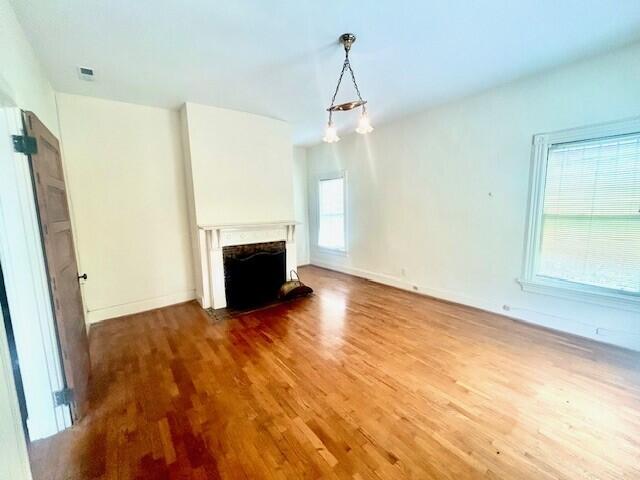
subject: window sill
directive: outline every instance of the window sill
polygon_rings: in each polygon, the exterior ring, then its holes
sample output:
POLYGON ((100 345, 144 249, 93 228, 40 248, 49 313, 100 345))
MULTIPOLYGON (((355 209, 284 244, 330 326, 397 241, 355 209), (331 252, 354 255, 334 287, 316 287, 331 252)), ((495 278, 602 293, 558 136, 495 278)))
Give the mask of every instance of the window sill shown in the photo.
POLYGON ((517 279, 518 283, 520 284, 523 291, 528 292, 552 296, 576 301, 590 303, 606 307, 614 308, 631 311, 640 311, 640 296, 632 293, 627 294, 596 287, 582 286, 578 284, 572 284, 568 282, 547 282, 531 280, 517 279))

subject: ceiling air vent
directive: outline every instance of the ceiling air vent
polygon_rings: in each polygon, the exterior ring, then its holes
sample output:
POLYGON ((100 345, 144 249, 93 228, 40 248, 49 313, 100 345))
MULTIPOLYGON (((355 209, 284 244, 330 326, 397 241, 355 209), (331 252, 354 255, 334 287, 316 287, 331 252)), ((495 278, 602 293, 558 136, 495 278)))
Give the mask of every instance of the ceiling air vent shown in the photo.
POLYGON ((95 77, 95 73, 93 68, 78 66, 78 69, 77 67, 79 77, 81 80, 90 81, 94 81, 95 77))

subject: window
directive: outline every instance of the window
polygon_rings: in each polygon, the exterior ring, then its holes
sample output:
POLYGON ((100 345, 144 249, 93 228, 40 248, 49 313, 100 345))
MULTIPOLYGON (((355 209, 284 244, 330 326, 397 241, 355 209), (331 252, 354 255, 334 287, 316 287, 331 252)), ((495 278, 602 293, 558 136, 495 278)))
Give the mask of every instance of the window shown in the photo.
POLYGON ((318 246, 322 248, 333 250, 342 251, 346 251, 345 218, 345 180, 344 173, 333 177, 320 180, 318 188, 318 203, 319 207, 318 216, 318 246))
POLYGON ((523 288, 550 293, 562 291, 572 297, 640 307, 640 120, 625 122, 536 136, 534 142, 533 172, 531 205, 523 288))

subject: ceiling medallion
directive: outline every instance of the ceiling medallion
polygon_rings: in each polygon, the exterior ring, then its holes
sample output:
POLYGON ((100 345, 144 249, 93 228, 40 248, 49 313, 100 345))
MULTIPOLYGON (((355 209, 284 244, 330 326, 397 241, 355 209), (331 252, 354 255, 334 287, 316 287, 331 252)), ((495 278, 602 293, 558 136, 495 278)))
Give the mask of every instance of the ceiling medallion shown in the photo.
POLYGON ((365 134, 369 133, 373 130, 368 117, 366 107, 367 101, 362 98, 353 70, 350 64, 349 53, 356 39, 355 35, 350 33, 345 33, 338 38, 345 51, 345 58, 335 91, 332 98, 331 104, 327 110, 330 114, 323 141, 329 143, 334 143, 340 140, 337 134, 337 131, 332 118, 334 112, 338 112, 349 111, 359 107, 362 108, 358 127, 355 131, 361 134, 365 134), (359 99, 335 105, 335 100, 344 74, 348 69, 358 98, 359 99))

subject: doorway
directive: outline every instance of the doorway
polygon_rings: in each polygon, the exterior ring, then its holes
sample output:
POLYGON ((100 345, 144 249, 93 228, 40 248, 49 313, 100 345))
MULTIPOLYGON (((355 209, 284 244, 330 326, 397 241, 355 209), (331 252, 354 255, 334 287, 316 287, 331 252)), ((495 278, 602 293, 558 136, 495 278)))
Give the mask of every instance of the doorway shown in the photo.
POLYGON ((53 393, 64 388, 64 379, 57 339, 41 239, 28 156, 15 151, 13 135, 23 135, 22 114, 0 90, 0 195, 0 262, 3 278, 3 312, 9 312, 0 324, 3 334, 8 336, 6 362, 14 377, 17 358, 19 362, 20 379, 14 393, 22 415, 23 425, 31 440, 47 437, 63 430, 71 425, 70 409, 67 405, 55 405, 53 393), (10 321, 10 331, 6 326, 10 321))

